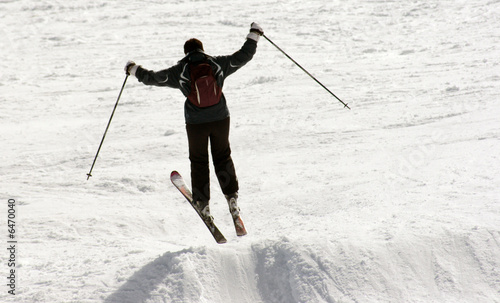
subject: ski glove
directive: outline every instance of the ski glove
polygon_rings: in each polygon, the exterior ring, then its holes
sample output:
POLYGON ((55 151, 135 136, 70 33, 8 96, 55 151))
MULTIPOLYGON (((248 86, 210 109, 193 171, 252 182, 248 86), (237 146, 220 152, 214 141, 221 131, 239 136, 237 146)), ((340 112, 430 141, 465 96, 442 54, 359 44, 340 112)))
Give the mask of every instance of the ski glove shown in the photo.
POLYGON ((262 27, 258 24, 254 22, 251 25, 250 33, 248 34, 247 39, 251 39, 257 42, 259 41, 260 35, 261 37, 264 33, 262 27))
POLYGON ((124 69, 126 74, 135 76, 136 71, 138 66, 132 61, 128 61, 124 69))

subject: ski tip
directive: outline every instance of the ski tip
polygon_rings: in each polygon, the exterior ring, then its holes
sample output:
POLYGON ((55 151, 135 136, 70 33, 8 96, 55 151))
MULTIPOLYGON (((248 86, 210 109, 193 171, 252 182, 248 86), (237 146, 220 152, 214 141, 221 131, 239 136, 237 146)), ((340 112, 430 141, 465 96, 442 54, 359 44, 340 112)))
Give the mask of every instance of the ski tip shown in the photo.
POLYGON ((177 176, 175 175, 180 175, 177 171, 173 170, 175 171, 172 171, 170 177, 177 176))
POLYGON ((219 244, 223 244, 227 243, 227 240, 224 238, 217 240, 218 245, 219 244))

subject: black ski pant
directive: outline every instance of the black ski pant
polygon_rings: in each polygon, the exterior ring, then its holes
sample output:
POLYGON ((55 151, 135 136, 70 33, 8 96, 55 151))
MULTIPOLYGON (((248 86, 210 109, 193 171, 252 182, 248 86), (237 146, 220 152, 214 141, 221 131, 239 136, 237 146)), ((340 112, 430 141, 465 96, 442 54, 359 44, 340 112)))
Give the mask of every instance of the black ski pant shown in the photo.
POLYGON ((216 175, 223 193, 226 195, 234 194, 238 191, 239 187, 234 165, 231 156, 231 151, 229 141, 230 117, 223 120, 208 123, 198 124, 186 124, 189 147, 189 157, 191 164, 191 175, 193 195, 193 200, 208 203, 210 199, 209 158, 208 146, 210 142, 211 153, 216 175))

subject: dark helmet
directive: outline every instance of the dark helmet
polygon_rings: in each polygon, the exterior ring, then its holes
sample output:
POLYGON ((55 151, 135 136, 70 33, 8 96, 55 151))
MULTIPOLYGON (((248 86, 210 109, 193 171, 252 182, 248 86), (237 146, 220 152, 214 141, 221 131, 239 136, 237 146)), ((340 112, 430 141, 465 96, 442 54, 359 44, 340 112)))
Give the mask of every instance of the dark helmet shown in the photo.
POLYGON ((187 40, 184 45, 184 53, 187 54, 193 51, 198 50, 204 51, 202 42, 199 40, 195 38, 190 38, 192 39, 187 40))

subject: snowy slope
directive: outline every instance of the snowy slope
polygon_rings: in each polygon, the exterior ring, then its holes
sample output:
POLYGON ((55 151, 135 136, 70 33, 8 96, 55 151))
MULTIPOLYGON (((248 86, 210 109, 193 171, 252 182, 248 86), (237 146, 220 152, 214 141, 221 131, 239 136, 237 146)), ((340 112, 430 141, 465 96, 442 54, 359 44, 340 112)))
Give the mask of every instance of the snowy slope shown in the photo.
MULTIPOLYGON (((327 1, 145 1, 0 1, 0 112, 1 130, 0 198, 17 200, 18 265, 17 296, 8 295, 6 286, 1 287, 0 302, 468 302, 500 302, 500 110, 497 103, 500 95, 499 36, 500 2, 496 1, 327 1), (260 22, 268 36, 353 108, 348 110, 262 38, 255 58, 226 81, 225 90, 232 118, 231 145, 241 187, 240 204, 249 236, 236 238, 224 199, 214 182, 212 212, 229 243, 219 246, 168 179, 171 170, 179 170, 187 179, 189 170, 181 93, 175 90, 144 86, 130 77, 90 180, 85 179, 124 79, 123 66, 130 59, 150 69, 168 68, 182 57, 182 43, 193 36, 202 40, 209 54, 230 54, 240 47, 252 21, 260 22)), ((0 254, 2 278, 8 274, 6 250, 0 254)), ((6 226, 7 208, 3 206, 0 217, 1 226, 6 226)))

